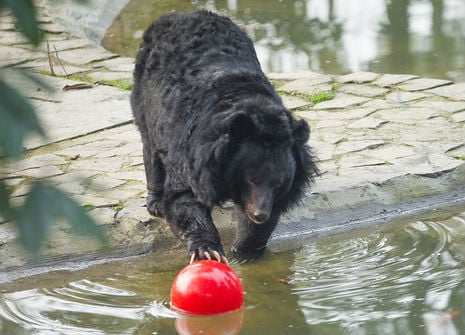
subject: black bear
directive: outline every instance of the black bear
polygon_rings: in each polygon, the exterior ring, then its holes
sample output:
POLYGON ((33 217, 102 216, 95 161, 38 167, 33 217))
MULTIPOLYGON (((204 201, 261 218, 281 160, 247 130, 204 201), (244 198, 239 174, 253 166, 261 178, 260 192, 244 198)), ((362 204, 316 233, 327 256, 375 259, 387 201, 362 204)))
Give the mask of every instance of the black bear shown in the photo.
POLYGON ((147 207, 152 216, 165 216, 175 236, 186 242, 191 260, 210 259, 227 262, 218 232, 211 218, 211 209, 229 198, 235 203, 238 215, 238 227, 232 251, 235 258, 244 259, 261 255, 282 213, 297 203, 305 188, 318 172, 308 146, 309 128, 305 121, 295 119, 283 105, 280 98, 261 70, 251 39, 228 18, 206 11, 200 10, 188 14, 174 13, 166 15, 155 21, 145 33, 137 56, 134 74, 134 86, 131 96, 131 104, 136 123, 141 134, 148 193, 147 207))

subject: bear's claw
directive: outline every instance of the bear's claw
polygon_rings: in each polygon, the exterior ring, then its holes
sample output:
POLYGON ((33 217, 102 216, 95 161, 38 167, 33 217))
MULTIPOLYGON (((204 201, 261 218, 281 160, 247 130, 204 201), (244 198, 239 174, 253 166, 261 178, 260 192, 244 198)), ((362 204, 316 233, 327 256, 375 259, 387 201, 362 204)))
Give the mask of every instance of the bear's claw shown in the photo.
POLYGON ((226 257, 222 255, 217 251, 215 250, 211 250, 207 251, 205 250, 199 249, 196 251, 192 252, 191 256, 190 257, 190 263, 193 263, 194 261, 203 259, 210 260, 214 259, 215 260, 221 263, 228 265, 228 261, 226 257))

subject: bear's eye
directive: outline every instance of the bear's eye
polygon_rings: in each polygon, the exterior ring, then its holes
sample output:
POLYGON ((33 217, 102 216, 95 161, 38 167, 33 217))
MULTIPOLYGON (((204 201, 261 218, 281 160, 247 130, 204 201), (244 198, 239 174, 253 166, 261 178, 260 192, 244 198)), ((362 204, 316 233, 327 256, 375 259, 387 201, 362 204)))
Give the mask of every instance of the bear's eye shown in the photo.
POLYGON ((250 177, 246 178, 246 183, 250 185, 257 185, 259 183, 258 178, 254 177, 250 177))

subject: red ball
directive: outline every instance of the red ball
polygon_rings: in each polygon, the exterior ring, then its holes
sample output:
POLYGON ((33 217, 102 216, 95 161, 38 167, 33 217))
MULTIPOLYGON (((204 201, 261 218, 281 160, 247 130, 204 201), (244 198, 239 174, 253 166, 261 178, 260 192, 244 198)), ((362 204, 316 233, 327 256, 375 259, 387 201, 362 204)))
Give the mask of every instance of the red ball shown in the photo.
POLYGON ((217 261, 203 260, 187 265, 176 277, 171 288, 171 306, 180 311, 191 314, 202 315, 209 315, 225 313, 239 309, 243 305, 244 299, 243 287, 240 280, 236 273, 228 266, 217 261))

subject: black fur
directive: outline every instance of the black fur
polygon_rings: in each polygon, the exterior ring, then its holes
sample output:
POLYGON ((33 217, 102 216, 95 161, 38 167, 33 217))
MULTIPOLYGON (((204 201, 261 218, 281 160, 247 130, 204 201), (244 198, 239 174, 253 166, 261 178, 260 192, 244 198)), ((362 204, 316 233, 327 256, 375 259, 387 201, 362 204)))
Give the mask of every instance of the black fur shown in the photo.
POLYGON ((181 239, 187 241, 189 253, 200 259, 216 256, 215 251, 224 256, 219 234, 212 221, 211 210, 214 205, 231 198, 236 204, 239 219, 236 239, 233 245, 233 254, 238 257, 261 254, 282 213, 298 202, 306 186, 311 182, 317 171, 308 146, 309 128, 306 122, 294 119, 261 70, 252 42, 230 19, 205 11, 197 11, 189 14, 169 14, 154 22, 145 33, 136 61, 131 103, 136 123, 141 133, 148 191, 147 206, 150 214, 166 217, 174 233, 181 239))

